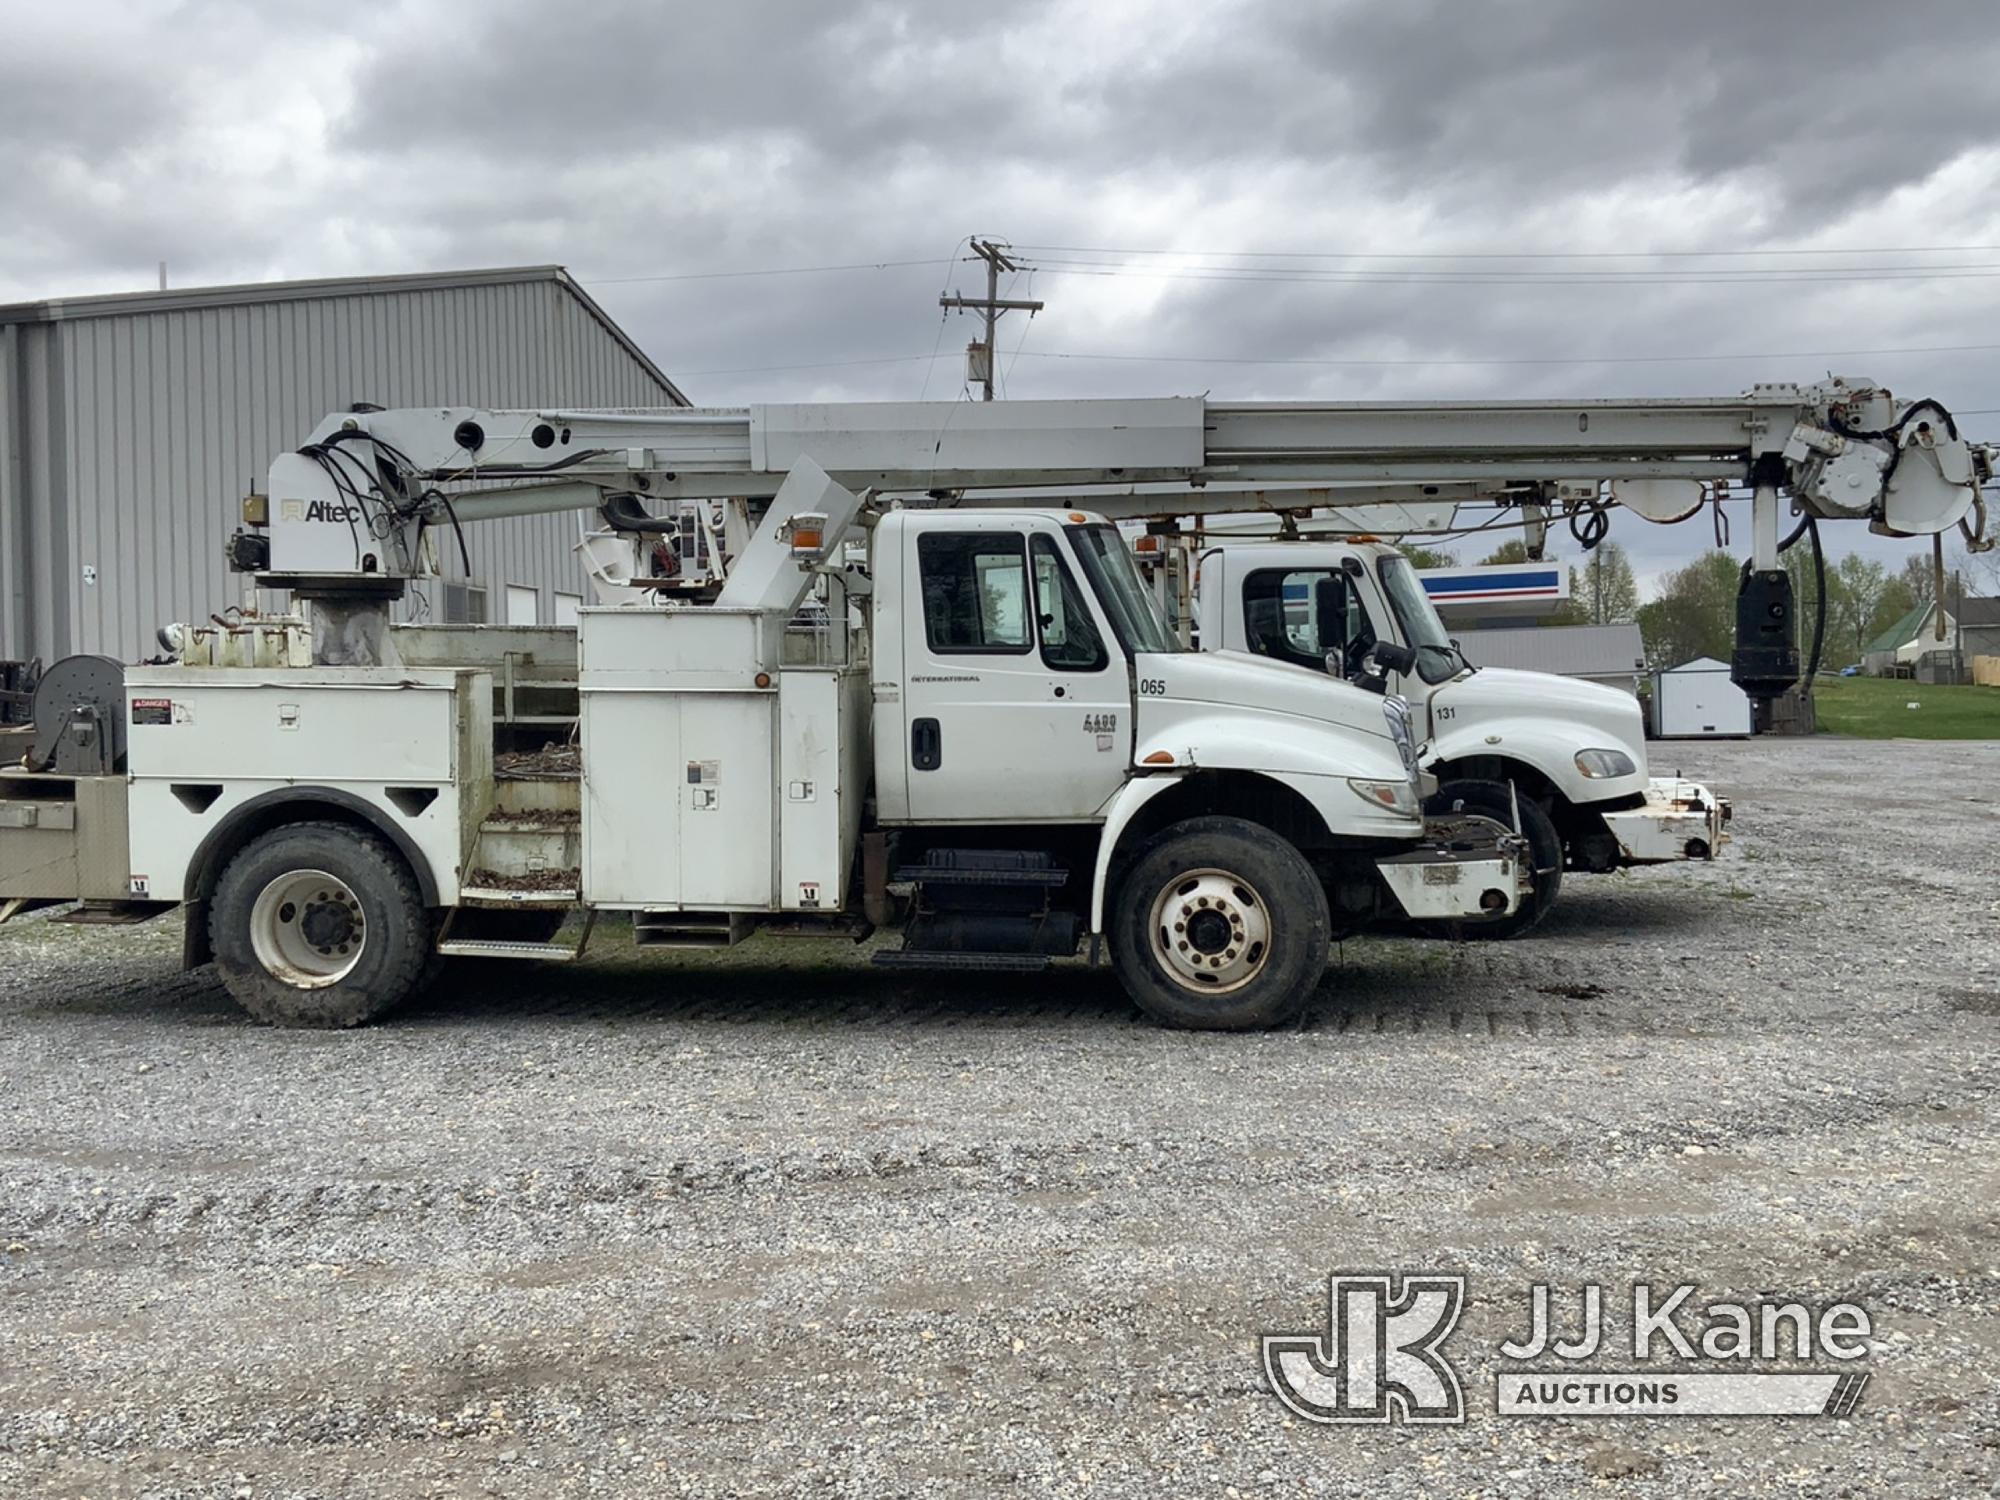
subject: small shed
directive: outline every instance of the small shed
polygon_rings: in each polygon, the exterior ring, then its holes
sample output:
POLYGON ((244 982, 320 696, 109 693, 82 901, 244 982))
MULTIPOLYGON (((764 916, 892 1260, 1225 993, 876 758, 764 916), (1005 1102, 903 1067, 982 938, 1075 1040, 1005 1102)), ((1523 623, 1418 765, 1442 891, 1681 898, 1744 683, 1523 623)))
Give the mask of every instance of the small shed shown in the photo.
POLYGON ((1748 737, 1754 733, 1751 702, 1748 695, 1732 681, 1728 664, 1706 656, 1652 674, 1652 727, 1655 738, 1693 738, 1748 737))

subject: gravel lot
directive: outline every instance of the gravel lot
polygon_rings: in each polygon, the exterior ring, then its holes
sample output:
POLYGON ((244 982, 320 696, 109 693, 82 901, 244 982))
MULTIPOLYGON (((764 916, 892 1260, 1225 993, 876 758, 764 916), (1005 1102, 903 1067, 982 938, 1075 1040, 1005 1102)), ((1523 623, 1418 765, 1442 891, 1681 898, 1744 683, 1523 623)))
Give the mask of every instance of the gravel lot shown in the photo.
POLYGON ((177 923, 107 932, 22 921, 1 930, 0 1492, 68 1495, 1067 1494, 1561 1495, 1576 1492, 1956 1496, 2000 1491, 2000 1063, 2000 748, 1983 744, 1820 742, 1661 747, 1654 766, 1706 777, 1738 802, 1737 838, 1718 864, 1569 882, 1559 912, 1529 941, 1472 947, 1399 940, 1346 945, 1306 1026, 1254 1037, 1164 1033, 1138 1021, 1108 977, 1072 970, 1033 982, 878 974, 858 952, 758 941, 717 958, 637 957, 615 944, 584 966, 483 969, 358 1034, 280 1033, 246 1023, 207 974, 177 973, 177 923), (1852 1419, 1518 1420, 1492 1414, 1497 1341, 1518 1329, 1529 1284, 1699 1282, 1703 1294, 1859 1300, 1876 1315, 1871 1385, 1852 1419), (1465 1270, 1471 1304, 1449 1348, 1466 1375, 1472 1414, 1463 1428, 1327 1428, 1291 1421, 1261 1381, 1258 1334, 1322 1329, 1330 1268, 1465 1270))

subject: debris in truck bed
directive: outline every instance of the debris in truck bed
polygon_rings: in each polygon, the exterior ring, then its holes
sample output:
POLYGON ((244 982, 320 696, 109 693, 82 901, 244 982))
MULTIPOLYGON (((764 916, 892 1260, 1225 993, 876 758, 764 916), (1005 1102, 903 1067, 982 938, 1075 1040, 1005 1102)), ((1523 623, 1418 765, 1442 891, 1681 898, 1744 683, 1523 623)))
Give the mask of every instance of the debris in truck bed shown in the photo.
POLYGON ((580 822, 580 812, 573 808, 532 808, 515 810, 495 810, 489 813, 484 821, 490 826, 524 829, 534 828, 561 829, 576 828, 580 822))
POLYGON ((511 874, 506 874, 490 869, 479 868, 472 870, 467 883, 475 888, 518 890, 574 890, 580 887, 580 870, 573 868, 546 868, 511 874))
POLYGON ((494 775, 499 778, 524 779, 570 777, 579 776, 581 771, 581 748, 573 743, 549 744, 532 751, 512 751, 497 753, 494 759, 494 775))

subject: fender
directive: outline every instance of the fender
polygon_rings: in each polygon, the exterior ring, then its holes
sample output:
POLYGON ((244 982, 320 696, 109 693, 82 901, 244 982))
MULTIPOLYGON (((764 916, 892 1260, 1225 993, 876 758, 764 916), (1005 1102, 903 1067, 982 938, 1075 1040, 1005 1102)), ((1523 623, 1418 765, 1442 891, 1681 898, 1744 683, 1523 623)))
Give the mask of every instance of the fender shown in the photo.
POLYGON ((1544 775, 1571 804, 1583 805, 1628 797, 1646 791, 1650 779, 1643 749, 1634 757, 1635 769, 1632 775, 1613 778, 1587 778, 1576 768, 1575 755, 1581 749, 1598 745, 1631 753, 1633 747, 1601 728, 1579 720, 1541 716, 1512 715, 1475 719, 1462 726, 1446 725, 1424 750, 1423 769, 1433 772, 1439 763, 1492 756, 1522 762, 1544 775))
POLYGON ((1106 803, 1093 876, 1091 930, 1101 933, 1111 864, 1123 834, 1136 815, 1156 797, 1181 784, 1188 773, 1204 770, 1242 771, 1261 776, 1295 791, 1314 809, 1332 837, 1382 840, 1384 854, 1399 852, 1421 837, 1422 822, 1377 808, 1351 792, 1348 777, 1401 782, 1409 778, 1388 737, 1361 734, 1327 722, 1237 709, 1172 713, 1167 724, 1156 723, 1159 705, 1141 702, 1141 736, 1134 756, 1144 774, 1129 778, 1106 803))
POLYGON ((314 806, 333 806, 388 839, 411 867, 426 907, 440 905, 439 888, 426 858, 407 832, 394 824, 381 809, 350 793, 322 786, 295 786, 277 789, 252 798, 231 810, 202 840, 192 856, 183 887, 186 901, 204 900, 211 895, 218 872, 217 852, 240 841, 245 829, 270 820, 268 814, 293 804, 303 812, 314 806))
POLYGON ((1102 933, 1104 906, 1107 894, 1109 870, 1119 841, 1135 815, 1151 800, 1181 784, 1181 774, 1160 774, 1134 777, 1127 780, 1105 805, 1105 819, 1097 849, 1093 876, 1090 929, 1093 934, 1102 933))

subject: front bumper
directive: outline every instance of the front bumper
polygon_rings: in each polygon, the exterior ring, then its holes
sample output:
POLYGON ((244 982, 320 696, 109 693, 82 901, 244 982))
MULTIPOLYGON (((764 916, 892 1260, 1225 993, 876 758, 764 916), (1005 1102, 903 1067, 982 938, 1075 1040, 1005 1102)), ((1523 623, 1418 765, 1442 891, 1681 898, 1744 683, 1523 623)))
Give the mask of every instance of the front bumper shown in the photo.
POLYGON ((1601 815, 1616 844, 1620 866, 1715 858, 1728 837, 1726 830, 1731 814, 1730 804, 1699 783, 1673 778, 1652 778, 1642 807, 1601 815))
POLYGON ((1420 920, 1477 918, 1512 914, 1532 888, 1532 860, 1527 840, 1489 819, 1464 813, 1426 819, 1424 843, 1415 850, 1375 861, 1378 872, 1407 917, 1420 920))

